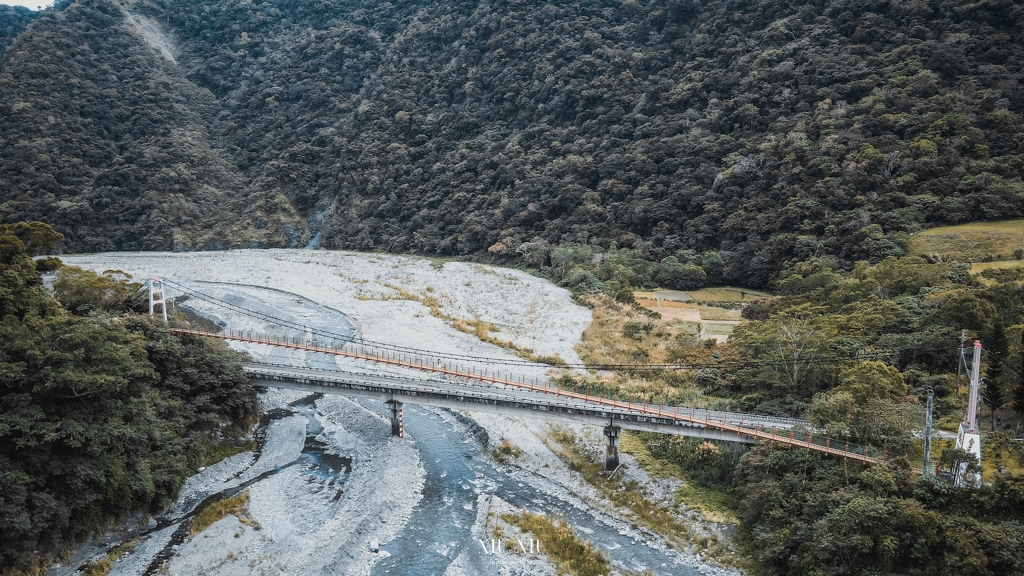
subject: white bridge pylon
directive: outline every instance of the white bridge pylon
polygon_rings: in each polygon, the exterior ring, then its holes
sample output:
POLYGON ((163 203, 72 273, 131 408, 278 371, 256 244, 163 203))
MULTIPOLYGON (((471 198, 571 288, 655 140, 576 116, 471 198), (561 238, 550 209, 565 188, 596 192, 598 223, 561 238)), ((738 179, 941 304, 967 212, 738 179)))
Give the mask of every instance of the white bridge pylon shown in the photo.
MULTIPOLYGON (((964 451, 975 456, 980 467, 982 457, 981 450, 981 437, 977 424, 977 410, 980 382, 980 368, 982 348, 981 342, 976 340, 974 346, 970 378, 970 387, 967 413, 964 421, 960 424, 957 437, 956 448, 964 451)), ((974 478, 966 478, 967 462, 962 462, 955 474, 954 483, 958 486, 963 487, 969 485, 976 488, 981 486, 981 473, 974 474, 974 478)))
POLYGON ((147 282, 149 290, 149 315, 154 315, 155 306, 158 305, 160 306, 164 323, 168 322, 167 310, 164 286, 162 278, 150 278, 147 282))

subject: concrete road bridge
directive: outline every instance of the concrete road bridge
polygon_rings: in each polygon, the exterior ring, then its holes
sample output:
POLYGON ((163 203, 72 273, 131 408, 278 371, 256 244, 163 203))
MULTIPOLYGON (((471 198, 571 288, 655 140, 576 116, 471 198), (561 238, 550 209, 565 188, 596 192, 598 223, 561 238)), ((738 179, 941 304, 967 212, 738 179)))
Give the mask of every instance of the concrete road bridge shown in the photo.
POLYGON ((426 359, 393 352, 369 350, 352 343, 326 345, 312 340, 225 330, 220 331, 172 323, 171 330, 176 333, 339 356, 380 365, 422 371, 427 377, 302 368, 264 363, 247 363, 242 367, 254 385, 383 400, 392 412, 392 434, 402 435, 402 405, 409 404, 541 418, 602 426, 607 439, 606 466, 611 471, 619 465, 619 438, 622 428, 747 443, 767 442, 802 448, 868 464, 884 463, 888 456, 873 448, 852 445, 815 432, 807 422, 797 419, 628 401, 589 393, 581 389, 561 387, 547 380, 493 372, 486 369, 450 365, 440 358, 426 359))
MULTIPOLYGON (((848 441, 838 440, 834 446, 831 438, 813 429, 808 422, 797 419, 636 402, 592 393, 586 388, 561 386, 547 378, 530 378, 486 365, 495 359, 431 355, 426 351, 391 348, 381 343, 358 343, 331 333, 319 334, 329 341, 317 341, 313 332, 304 329, 302 338, 194 326, 172 320, 169 327, 173 332, 250 344, 298 350, 420 372, 424 377, 390 373, 369 373, 336 369, 322 370, 261 363, 248 363, 242 367, 255 385, 383 400, 392 412, 392 434, 402 436, 402 406, 406 403, 459 410, 488 412, 591 424, 603 427, 607 442, 606 468, 613 470, 619 465, 619 440, 622 428, 747 443, 771 442, 805 449, 868 464, 885 463, 888 454, 873 447, 851 445, 848 441)), ((221 304, 233 311, 283 327, 302 328, 285 320, 220 301, 168 281, 185 294, 221 304)), ((168 321, 162 280, 157 278, 148 281, 151 315, 160 305, 164 320, 168 321)))

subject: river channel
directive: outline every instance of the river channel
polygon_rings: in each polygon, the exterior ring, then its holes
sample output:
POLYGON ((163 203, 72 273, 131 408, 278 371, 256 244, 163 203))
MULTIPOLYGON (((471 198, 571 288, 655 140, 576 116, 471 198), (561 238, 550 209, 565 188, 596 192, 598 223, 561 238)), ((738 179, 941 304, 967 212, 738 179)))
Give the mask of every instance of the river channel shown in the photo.
MULTIPOLYGON (((615 566, 625 572, 689 576, 708 571, 709 567, 695 566, 692 558, 665 547, 649 535, 641 535, 622 520, 595 509, 567 488, 519 467, 494 464, 488 453, 488 433, 469 416, 406 404, 404 412, 405 430, 423 469, 422 494, 407 521, 388 542, 381 542, 379 559, 370 568, 371 575, 443 576, 457 558, 468 574, 501 574, 500 561, 487 553, 472 532, 482 495, 500 498, 514 507, 563 518, 580 536, 606 552, 615 566)), ((264 415, 256 432, 258 450, 234 457, 235 474, 207 482, 190 482, 177 502, 149 526, 135 528, 141 539, 134 553, 116 566, 112 574, 156 574, 178 553, 187 537, 191 519, 204 505, 267 481, 286 470, 298 468, 307 479, 304 490, 324 495, 327 503, 343 498, 354 468, 361 462, 351 454, 330 450, 323 425, 324 397, 316 393, 273 405, 263 401, 264 415), (284 436, 297 427, 304 427, 302 447, 297 456, 276 460, 269 455, 284 436)), ((358 326, 341 312, 287 292, 234 284, 195 283, 189 286, 209 298, 177 298, 177 307, 187 310, 193 320, 236 330, 257 330, 292 337, 311 337, 324 341, 323 331, 337 335, 337 341, 358 338, 358 326), (262 319, 245 315, 246 310, 265 315, 262 319), (270 317, 285 321, 276 324, 270 317)), ((245 350, 260 361, 325 369, 337 368, 334 356, 250 347, 245 350)), ((364 409, 387 417, 383 403, 364 399, 357 402, 364 409)), ((51 571, 52 576, 72 574, 77 565, 51 571)), ((117 542, 109 539, 92 543, 94 549, 117 542)), ((389 454, 376 454, 373 458, 388 458, 389 454)), ((272 519, 260 519, 265 524, 273 524, 272 519)))

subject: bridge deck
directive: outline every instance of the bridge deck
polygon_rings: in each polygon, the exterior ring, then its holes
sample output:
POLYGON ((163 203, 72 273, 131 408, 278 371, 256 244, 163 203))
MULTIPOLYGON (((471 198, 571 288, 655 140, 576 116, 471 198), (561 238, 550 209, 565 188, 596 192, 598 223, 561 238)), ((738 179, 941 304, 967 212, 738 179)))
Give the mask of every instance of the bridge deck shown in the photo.
POLYGON ((300 368, 261 364, 245 364, 243 368, 255 385, 346 395, 453 409, 565 420, 601 425, 613 424, 629 429, 753 443, 758 441, 751 435, 741 435, 718 428, 717 424, 725 423, 738 427, 743 426, 751 433, 761 428, 783 431, 793 427, 795 423, 754 420, 743 414, 667 406, 636 405, 604 399, 598 403, 595 398, 555 389, 539 390, 463 384, 442 380, 300 368))
POLYGON ((185 326, 173 326, 170 330, 179 333, 327 354, 404 368, 410 368, 471 382, 487 383, 489 386, 475 386, 432 380, 315 370, 262 364, 247 364, 245 369, 254 383, 260 385, 374 398, 449 408, 529 415, 606 425, 610 421, 625 428, 752 443, 764 441, 799 447, 866 463, 881 464, 888 456, 875 449, 844 443, 842 448, 833 448, 829 437, 814 433, 803 420, 695 409, 687 407, 661 406, 617 400, 554 387, 542 382, 509 375, 503 377, 483 371, 449 366, 439 359, 427 362, 399 354, 374 352, 363 349, 351 350, 343 346, 325 346, 314 342, 232 331, 216 332, 185 326))

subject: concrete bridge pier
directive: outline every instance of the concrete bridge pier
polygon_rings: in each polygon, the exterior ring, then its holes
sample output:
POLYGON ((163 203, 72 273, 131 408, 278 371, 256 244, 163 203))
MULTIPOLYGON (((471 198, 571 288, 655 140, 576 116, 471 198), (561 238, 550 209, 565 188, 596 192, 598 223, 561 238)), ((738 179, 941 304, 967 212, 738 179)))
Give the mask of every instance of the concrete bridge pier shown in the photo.
POLYGON ((619 467, 619 441, 621 432, 621 428, 613 425, 611 420, 609 420, 609 425, 603 428, 604 434, 608 441, 606 451, 606 470, 613 471, 619 467))
POLYGON ((391 410, 391 432, 393 436, 404 437, 404 431, 402 417, 402 413, 403 403, 393 400, 389 400, 384 403, 391 410))

